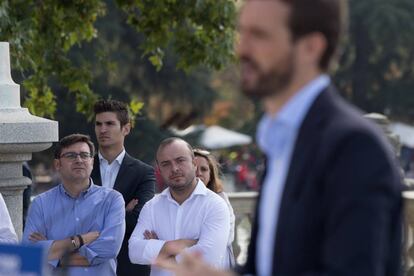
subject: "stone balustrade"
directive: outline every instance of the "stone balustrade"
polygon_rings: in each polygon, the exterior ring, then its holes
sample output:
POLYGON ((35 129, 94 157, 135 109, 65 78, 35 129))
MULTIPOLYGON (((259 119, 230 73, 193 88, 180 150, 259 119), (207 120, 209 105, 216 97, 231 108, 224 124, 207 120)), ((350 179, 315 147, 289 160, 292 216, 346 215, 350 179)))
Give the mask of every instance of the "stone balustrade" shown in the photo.
MULTIPOLYGON (((244 192, 240 193, 229 193, 229 198, 233 208, 236 217, 235 234, 236 232, 234 243, 233 242, 234 253, 239 264, 243 263, 245 260, 247 247, 249 243, 251 225, 253 221, 254 214, 257 197, 258 192, 244 192), (239 233, 243 233, 244 237, 240 237, 239 233), (241 227, 243 230, 239 231, 241 227)), ((403 263, 406 276, 414 276, 414 191, 405 191, 403 195, 405 211, 403 243, 403 263)), ((414 179, 406 179, 406 184, 414 188, 414 179)))
MULTIPOLYGON (((405 271, 407 276, 414 276, 414 190, 413 190, 403 192, 404 206, 404 216, 403 239, 403 262, 405 271)), ((407 186, 411 188, 414 187, 414 179, 406 179, 407 186)))
POLYGON ((238 192, 234 193, 228 193, 229 199, 234 211, 235 215, 235 236, 233 244, 233 249, 236 260, 239 264, 244 263, 246 256, 247 247, 249 243, 250 235, 251 228, 254 216, 255 207, 258 193, 256 192, 238 192))

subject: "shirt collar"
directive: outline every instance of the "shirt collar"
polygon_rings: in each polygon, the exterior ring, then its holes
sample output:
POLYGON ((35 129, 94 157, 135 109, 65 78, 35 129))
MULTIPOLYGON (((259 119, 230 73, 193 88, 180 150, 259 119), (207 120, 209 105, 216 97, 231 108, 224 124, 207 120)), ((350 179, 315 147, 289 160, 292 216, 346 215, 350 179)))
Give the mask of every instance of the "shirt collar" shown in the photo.
POLYGON ((266 154, 271 155, 277 154, 275 147, 276 148, 282 148, 286 142, 286 139, 289 139, 288 134, 296 134, 302 123, 304 118, 315 99, 330 83, 330 79, 328 75, 322 74, 308 83, 295 94, 282 108, 277 114, 265 114, 259 122, 257 134, 257 140, 260 147, 266 154))
MULTIPOLYGON (((120 166, 122 163, 126 153, 125 149, 123 149, 120 154, 116 157, 114 161, 116 161, 120 166)), ((109 164, 109 163, 103 156, 100 152, 98 152, 98 156, 100 161, 100 163, 104 161, 109 164)))
MULTIPOLYGON (((190 196, 186 201, 192 198, 193 196, 198 195, 206 195, 208 190, 208 189, 204 183, 198 178, 197 179, 197 183, 195 188, 190 196)), ((159 194, 162 196, 167 197, 167 199, 171 200, 175 202, 176 202, 172 197, 170 192, 170 188, 169 187, 165 189, 159 194)))
MULTIPOLYGON (((98 186, 95 185, 92 179, 93 178, 89 178, 89 187, 85 190, 81 192, 79 197, 86 197, 93 193, 92 192, 96 190, 98 186)), ((59 190, 61 194, 65 195, 71 198, 73 198, 66 190, 62 182, 59 186, 59 190)))
POLYGON ((278 114, 276 114, 276 119, 281 121, 296 128, 299 128, 310 106, 314 100, 330 83, 330 79, 328 75, 322 74, 316 78, 311 81, 303 87, 284 105, 278 114))

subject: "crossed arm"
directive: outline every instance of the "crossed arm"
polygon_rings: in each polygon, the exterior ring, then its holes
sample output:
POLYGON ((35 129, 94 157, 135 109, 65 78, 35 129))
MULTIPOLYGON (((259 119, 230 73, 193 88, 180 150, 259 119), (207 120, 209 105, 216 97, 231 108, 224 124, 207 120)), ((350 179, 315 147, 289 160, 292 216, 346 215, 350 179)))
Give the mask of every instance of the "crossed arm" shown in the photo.
POLYGON ((194 252, 198 252, 202 255, 204 260, 213 265, 219 265, 222 257, 222 253, 224 254, 229 233, 229 217, 227 205, 223 202, 207 213, 206 218, 202 226, 197 240, 193 239, 159 240, 154 230, 153 221, 151 212, 151 208, 147 203, 142 210, 136 227, 129 241, 129 255, 132 263, 143 264, 153 264, 156 258, 160 257, 173 260, 184 251, 194 252))
MULTIPOLYGON (((197 244, 198 240, 192 239, 180 239, 176 240, 166 241, 161 249, 161 250, 158 256, 160 258, 166 259, 170 259, 175 262, 175 257, 181 253, 185 248, 188 248, 196 244, 197 244)), ((143 235, 145 240, 157 240, 159 239, 155 231, 145 230, 143 235)))
POLYGON ((75 236, 75 247, 70 236, 63 239, 54 239, 50 235, 46 225, 42 219, 44 215, 41 208, 40 203, 35 200, 30 208, 23 237, 23 243, 36 243, 44 246, 47 250, 49 263, 53 266, 58 266, 60 260, 64 261, 65 265, 74 266, 85 266, 96 265, 116 257, 120 249, 125 231, 125 211, 124 202, 121 195, 117 193, 111 198, 106 198, 112 202, 108 208, 104 223, 100 229, 100 232, 94 231, 81 234, 80 235, 84 243, 81 247, 80 239, 75 236))
MULTIPOLYGON (((60 260, 65 257, 65 254, 68 254, 65 261, 65 265, 70 266, 90 266, 88 259, 78 253, 77 251, 81 245, 81 239, 84 243, 84 245, 88 245, 94 241, 99 237, 99 232, 93 231, 80 235, 80 239, 78 236, 74 236, 74 240, 75 244, 72 243, 71 237, 65 239, 59 240, 54 240, 49 249, 48 256, 48 260, 53 260, 57 259, 60 260)), ((35 243, 41 241, 47 241, 47 237, 38 232, 33 232, 28 236, 28 240, 35 243)))
POLYGON ((184 248, 190 247, 196 244, 198 240, 182 239, 166 241, 159 239, 155 231, 149 229, 154 229, 152 225, 151 216, 151 211, 149 206, 145 204, 140 214, 138 222, 133 232, 129 241, 129 256, 132 263, 143 264, 152 264, 158 256, 161 256, 170 259, 174 259, 184 248))

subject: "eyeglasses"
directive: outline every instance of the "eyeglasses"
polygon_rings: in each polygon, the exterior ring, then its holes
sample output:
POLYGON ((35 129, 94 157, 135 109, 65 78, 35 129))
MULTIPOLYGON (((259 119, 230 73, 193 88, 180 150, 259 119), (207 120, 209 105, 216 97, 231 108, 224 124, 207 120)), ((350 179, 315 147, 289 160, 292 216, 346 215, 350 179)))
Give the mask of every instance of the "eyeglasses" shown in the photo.
POLYGON ((85 161, 89 160, 92 156, 89 152, 82 152, 78 153, 74 152, 66 152, 59 157, 63 158, 62 157, 67 159, 71 161, 72 161, 76 160, 78 156, 82 159, 81 160, 85 161))

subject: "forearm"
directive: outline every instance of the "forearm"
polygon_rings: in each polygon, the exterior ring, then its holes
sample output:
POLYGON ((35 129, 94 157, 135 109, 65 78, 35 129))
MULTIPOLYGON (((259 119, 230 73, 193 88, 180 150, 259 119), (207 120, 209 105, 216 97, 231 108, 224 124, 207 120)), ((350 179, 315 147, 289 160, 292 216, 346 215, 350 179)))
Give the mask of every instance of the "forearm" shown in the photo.
POLYGON ((134 234, 130 237, 128 249, 129 249, 129 257, 132 263, 145 265, 152 264, 159 255, 161 250, 165 243, 165 241, 159 240, 143 240, 142 238, 134 236, 134 234))
POLYGON ((0 234, 1 238, 0 239, 0 243, 17 243, 18 241, 17 235, 11 227, 9 228, 5 228, 7 227, 1 228, 0 226, 0 234))
POLYGON ((112 198, 107 199, 110 203, 110 208, 105 215, 105 224, 101 226, 98 238, 89 244, 84 243, 86 245, 79 248, 79 254, 85 257, 89 261, 90 265, 96 265, 109 260, 110 259, 115 259, 118 254, 121 247, 125 232, 125 204, 121 194, 115 191, 111 194, 112 198))
POLYGON ((196 244, 197 244, 197 240, 185 239, 181 239, 177 240, 167 241, 162 248, 160 252, 159 257, 163 258, 167 258, 174 257, 180 254, 183 250, 196 244))
POLYGON ((70 253, 76 250, 76 246, 75 248, 72 243, 70 238, 66 238, 68 239, 61 240, 57 240, 53 241, 48 253, 48 260, 50 260, 61 259, 64 255, 65 254, 70 253))
POLYGON ((88 259, 78 253, 74 253, 70 255, 69 255, 66 261, 62 263, 62 260, 61 263, 62 265, 71 266, 90 266, 88 259))
MULTIPOLYGON (((48 252, 48 260, 54 260, 59 259, 67 257, 71 257, 75 255, 75 251, 80 250, 84 247, 83 245, 87 246, 98 238, 99 234, 98 232, 90 232, 80 235, 73 236, 69 238, 61 240, 55 240, 51 245, 48 252)), ((76 252, 76 255, 82 256, 80 254, 76 252)), ((89 265, 89 260, 88 263, 89 265)))
POLYGON ((0 243, 17 243, 18 241, 17 235, 16 234, 12 225, 8 225, 2 228, 0 224, 0 243))

